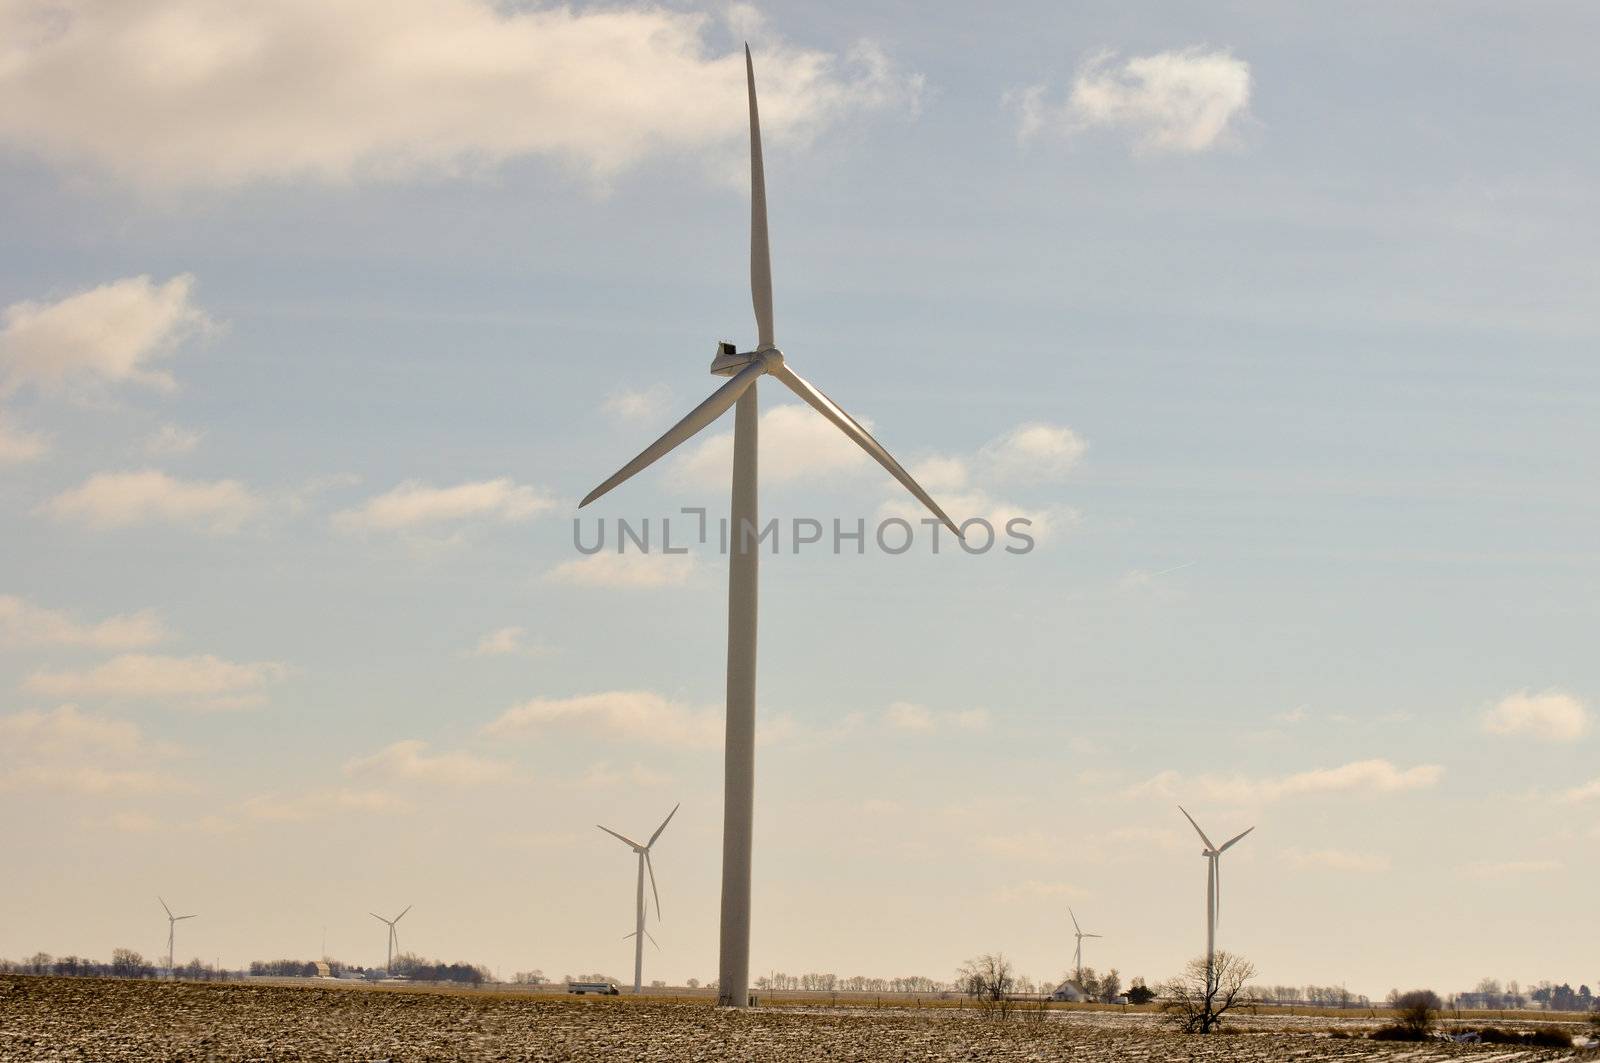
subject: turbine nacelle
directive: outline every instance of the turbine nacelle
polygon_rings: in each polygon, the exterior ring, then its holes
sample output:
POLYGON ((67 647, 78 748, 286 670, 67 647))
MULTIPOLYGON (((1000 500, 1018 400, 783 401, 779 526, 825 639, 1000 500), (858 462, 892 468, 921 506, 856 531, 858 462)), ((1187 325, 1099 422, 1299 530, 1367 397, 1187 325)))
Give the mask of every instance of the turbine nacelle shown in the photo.
POLYGON ((771 372, 783 365, 783 354, 776 346, 748 352, 739 352, 734 344, 720 341, 710 369, 711 375, 732 376, 759 360, 765 365, 765 372, 771 372))

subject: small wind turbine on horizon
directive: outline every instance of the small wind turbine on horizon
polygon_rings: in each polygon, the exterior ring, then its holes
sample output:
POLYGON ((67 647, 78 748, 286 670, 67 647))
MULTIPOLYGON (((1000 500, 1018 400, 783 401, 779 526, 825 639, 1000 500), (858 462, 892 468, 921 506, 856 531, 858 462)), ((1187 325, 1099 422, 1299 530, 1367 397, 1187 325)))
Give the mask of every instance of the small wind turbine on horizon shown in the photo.
POLYGON ((757 511, 758 477, 758 425, 757 380, 772 375, 864 450, 960 538, 961 530, 861 424, 791 368, 775 342, 770 254, 760 128, 752 60, 748 44, 745 49, 751 154, 751 289, 758 334, 756 350, 740 353, 732 343, 720 343, 709 372, 731 378, 656 441, 587 495, 579 507, 590 504, 699 433, 728 410, 735 407, 730 530, 726 707, 724 822, 719 961, 719 1003, 741 1008, 748 1005, 759 558, 757 511))
POLYGON ((1219 846, 1214 845, 1192 817, 1180 806, 1180 810, 1190 822, 1205 845, 1202 855, 1208 859, 1206 917, 1207 933, 1206 956, 1206 991, 1208 1000, 1214 988, 1214 973, 1215 933, 1220 907, 1220 878, 1219 861, 1221 855, 1255 829, 1254 825, 1219 846))
POLYGON ((1083 987, 1082 972, 1083 968, 1082 961, 1082 941, 1086 938, 1102 938, 1100 934, 1083 932, 1069 905, 1069 916, 1072 920, 1075 930, 1076 943, 1075 956, 1075 977, 1080 991, 1083 987))
POLYGON ((397 924, 410 909, 413 905, 407 905, 405 909, 392 919, 387 919, 374 913, 368 912, 372 917, 386 924, 388 928, 387 943, 387 956, 385 970, 386 976, 391 972, 393 956, 398 952, 398 945, 397 924))
POLYGON ((195 918, 195 914, 175 916, 162 898, 158 894, 158 899, 166 913, 169 923, 168 969, 170 979, 176 980, 174 961, 175 923, 179 921, 195 918))
POLYGON ((676 805, 651 836, 648 842, 641 844, 607 827, 597 824, 598 828, 631 847, 638 856, 638 871, 636 897, 636 928, 634 932, 624 936, 624 940, 631 937, 635 940, 634 994, 640 994, 642 987, 642 945, 646 936, 659 950, 659 945, 646 929, 646 904, 644 890, 645 875, 648 870, 652 894, 655 898, 658 923, 661 917, 659 894, 650 859, 650 851, 681 805, 676 805))

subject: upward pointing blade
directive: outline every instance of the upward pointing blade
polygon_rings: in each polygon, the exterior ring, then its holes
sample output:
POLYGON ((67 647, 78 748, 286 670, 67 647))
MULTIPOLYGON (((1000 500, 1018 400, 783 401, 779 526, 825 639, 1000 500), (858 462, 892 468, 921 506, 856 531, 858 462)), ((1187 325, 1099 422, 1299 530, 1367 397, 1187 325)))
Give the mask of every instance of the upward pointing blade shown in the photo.
POLYGON ((636 850, 643 850, 645 847, 629 838, 607 828, 602 825, 596 824, 597 828, 607 833, 628 845, 636 850))
POLYGON ((1215 847, 1193 819, 1180 804, 1180 810, 1186 817, 1202 839, 1208 850, 1215 851, 1215 847))
POLYGON ((753 305, 758 328, 758 351, 774 346, 771 273, 762 149, 752 60, 748 43, 745 48, 749 110, 751 161, 751 284, 753 305))
POLYGON ((681 804, 675 807, 652 835, 646 847, 648 849, 653 846, 677 811, 681 804))
POLYGON ((652 892, 655 899, 658 921, 661 919, 661 908, 659 899, 659 895, 653 871, 653 865, 650 858, 649 850, 645 849, 643 854, 650 881, 652 892))
POLYGON ((393 922, 398 923, 402 919, 404 915, 408 913, 412 905, 408 905, 400 914, 396 916, 393 922))
POLYGON ((853 440, 903 485, 914 496, 959 537, 962 532, 949 517, 884 448, 853 418, 823 393, 793 371, 785 363, 771 370, 777 378, 853 440))
POLYGON ((1081 935, 1081 927, 1076 920, 1075 915, 1069 907, 1069 915, 1074 925, 1075 931, 1081 935))
POLYGON ((765 363, 757 359, 730 379, 656 441, 590 493, 580 503, 580 508, 600 497, 659 459, 706 427, 735 404, 740 397, 766 370, 765 363))
POLYGON ((170 907, 166 905, 163 899, 158 894, 158 902, 160 902, 170 920, 172 913, 170 907))
POLYGON ((1251 827, 1223 844, 1218 850, 1219 854, 1225 851, 1244 837, 1253 831, 1255 828, 1251 827))

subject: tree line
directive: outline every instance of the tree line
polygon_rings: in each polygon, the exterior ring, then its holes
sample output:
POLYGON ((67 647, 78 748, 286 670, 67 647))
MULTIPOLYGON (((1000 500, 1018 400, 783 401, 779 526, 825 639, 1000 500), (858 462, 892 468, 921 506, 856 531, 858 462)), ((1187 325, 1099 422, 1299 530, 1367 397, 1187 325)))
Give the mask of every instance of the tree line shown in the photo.
MULTIPOLYGON (((140 953, 132 949, 116 948, 109 963, 72 955, 54 957, 42 951, 22 961, 0 960, 0 974, 28 974, 70 977, 154 978, 164 969, 149 961, 140 953)), ((179 978, 201 981, 225 979, 229 974, 196 958, 176 967, 174 974, 179 978)))

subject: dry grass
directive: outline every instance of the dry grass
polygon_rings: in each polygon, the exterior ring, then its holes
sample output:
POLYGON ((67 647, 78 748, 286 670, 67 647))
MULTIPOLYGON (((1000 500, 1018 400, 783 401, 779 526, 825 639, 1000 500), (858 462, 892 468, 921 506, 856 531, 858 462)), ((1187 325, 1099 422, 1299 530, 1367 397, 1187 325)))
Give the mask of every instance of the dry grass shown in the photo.
POLYGON ((1386 1060, 1472 1057, 1500 1061, 1570 1058, 1573 1053, 1440 1044, 1392 1046, 1361 1039, 1329 1037, 1327 1019, 1252 1017, 1252 1032, 1205 1038, 1172 1034, 1146 1013, 1053 1009, 1044 1022, 988 1022, 971 1010, 898 1006, 780 1007, 734 1012, 715 1008, 706 998, 604 998, 487 990, 315 985, 168 983, 0 976, 0 1060, 187 1061, 310 1060, 685 1061, 903 1061, 1076 1059, 1093 1063, 1141 1060, 1386 1060))

